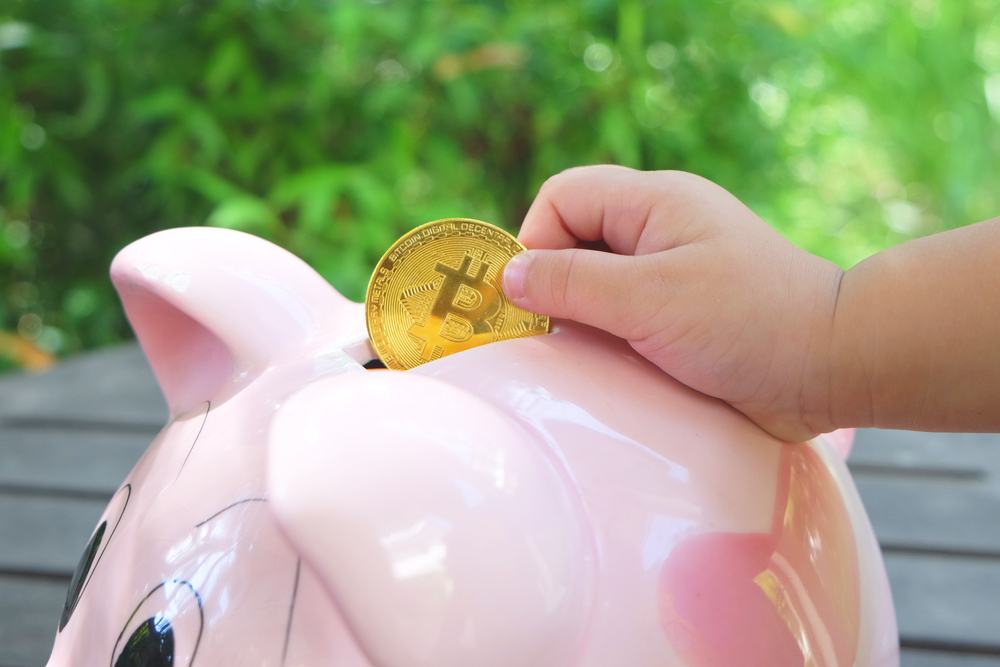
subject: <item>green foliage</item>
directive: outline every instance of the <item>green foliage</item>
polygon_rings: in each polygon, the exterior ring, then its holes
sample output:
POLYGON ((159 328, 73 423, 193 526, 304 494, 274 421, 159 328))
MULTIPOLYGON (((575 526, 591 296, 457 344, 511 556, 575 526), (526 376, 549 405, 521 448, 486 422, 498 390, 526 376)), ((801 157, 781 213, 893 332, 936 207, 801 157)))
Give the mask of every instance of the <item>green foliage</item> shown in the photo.
POLYGON ((796 242, 845 266, 902 239, 997 215, 1000 100, 1000 21, 990 0, 784 1, 694 0, 551 3, 524 0, 467 2, 236 0, 172 3, 143 0, 21 0, 0 8, 0 326, 61 354, 126 337, 127 329, 104 272, 117 248, 164 226, 212 224, 260 234, 300 254, 345 294, 360 299, 370 268, 387 245, 409 227, 439 217, 464 214, 515 228, 544 177, 572 165, 600 162, 695 171, 725 185, 796 242))

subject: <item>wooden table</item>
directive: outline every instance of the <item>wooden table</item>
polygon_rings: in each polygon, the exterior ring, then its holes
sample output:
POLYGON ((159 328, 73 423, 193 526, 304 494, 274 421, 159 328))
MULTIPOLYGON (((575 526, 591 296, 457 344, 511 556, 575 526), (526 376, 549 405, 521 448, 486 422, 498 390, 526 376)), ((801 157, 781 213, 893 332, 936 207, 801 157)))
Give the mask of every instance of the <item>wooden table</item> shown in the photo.
MULTIPOLYGON (((105 503, 166 419, 165 407, 138 347, 129 345, 76 357, 43 375, 0 377, 0 667, 37 666, 47 657, 71 573, 105 503)), ((850 465, 882 546, 896 604, 905 667, 1000 667, 1000 436, 935 434, 869 430, 860 432, 850 465)))

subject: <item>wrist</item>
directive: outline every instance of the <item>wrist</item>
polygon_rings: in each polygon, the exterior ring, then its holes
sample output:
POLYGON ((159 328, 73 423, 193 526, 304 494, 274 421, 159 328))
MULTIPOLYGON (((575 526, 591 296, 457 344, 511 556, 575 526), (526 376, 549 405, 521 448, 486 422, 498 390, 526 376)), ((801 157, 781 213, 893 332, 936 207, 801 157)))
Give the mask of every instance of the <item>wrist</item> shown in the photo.
POLYGON ((846 271, 841 272, 830 312, 823 350, 817 361, 816 377, 821 385, 813 391, 817 399, 814 405, 810 423, 819 432, 827 432, 841 428, 875 426, 873 353, 878 332, 873 329, 874 321, 870 315, 878 276, 883 272, 883 256, 875 255, 846 271))
POLYGON ((812 432, 821 433, 849 427, 866 427, 874 425, 871 352, 871 320, 866 314, 871 294, 872 276, 879 272, 877 255, 845 271, 836 266, 825 281, 825 294, 817 311, 814 333, 803 390, 802 421, 812 432))

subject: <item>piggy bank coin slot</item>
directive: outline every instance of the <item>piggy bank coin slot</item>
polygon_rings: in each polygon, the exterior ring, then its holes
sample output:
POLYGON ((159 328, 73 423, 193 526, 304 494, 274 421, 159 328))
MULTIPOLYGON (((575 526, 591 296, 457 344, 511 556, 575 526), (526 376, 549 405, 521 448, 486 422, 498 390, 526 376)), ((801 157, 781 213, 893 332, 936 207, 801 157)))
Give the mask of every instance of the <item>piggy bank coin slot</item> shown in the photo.
POLYGON ((356 364, 366 370, 378 370, 387 368, 372 348, 366 334, 365 338, 353 341, 343 346, 341 351, 348 359, 348 365, 353 367, 356 364))

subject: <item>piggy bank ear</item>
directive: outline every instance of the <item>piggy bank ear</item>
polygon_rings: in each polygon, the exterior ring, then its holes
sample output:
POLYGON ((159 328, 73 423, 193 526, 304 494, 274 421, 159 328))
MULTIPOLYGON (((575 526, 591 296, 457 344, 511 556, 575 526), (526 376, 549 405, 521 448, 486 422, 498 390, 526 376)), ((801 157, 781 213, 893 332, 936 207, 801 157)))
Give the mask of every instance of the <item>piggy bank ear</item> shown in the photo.
POLYGON ((544 665, 573 663, 580 648, 590 605, 596 557, 586 516, 564 472, 543 442, 498 410, 461 389, 409 372, 359 370, 321 380, 295 393, 278 411, 269 436, 268 503, 289 539, 325 585, 372 664, 391 666, 544 665))
POLYGON ((185 412, 208 400, 216 402, 229 398, 282 355, 299 350, 322 333, 327 340, 338 335, 350 336, 352 328, 364 325, 359 306, 345 299, 304 262, 274 244, 248 234, 224 229, 199 227, 170 229, 142 238, 120 251, 112 263, 111 277, 123 303, 124 309, 161 387, 172 415, 185 412))

